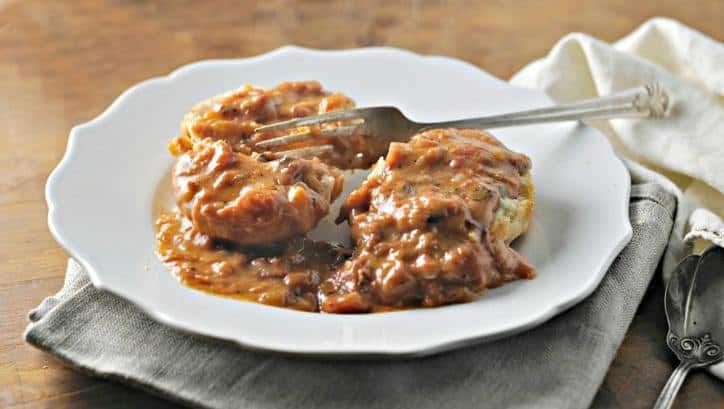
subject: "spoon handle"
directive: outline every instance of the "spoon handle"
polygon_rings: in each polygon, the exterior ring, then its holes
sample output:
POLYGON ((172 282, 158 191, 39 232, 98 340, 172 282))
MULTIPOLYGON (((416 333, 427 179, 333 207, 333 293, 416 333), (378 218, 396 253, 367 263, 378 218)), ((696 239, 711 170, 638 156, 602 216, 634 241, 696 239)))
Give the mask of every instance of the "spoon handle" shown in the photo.
POLYGON ((672 407, 674 400, 688 373, 693 366, 690 362, 682 361, 672 373, 669 378, 654 404, 654 409, 668 409, 672 407))

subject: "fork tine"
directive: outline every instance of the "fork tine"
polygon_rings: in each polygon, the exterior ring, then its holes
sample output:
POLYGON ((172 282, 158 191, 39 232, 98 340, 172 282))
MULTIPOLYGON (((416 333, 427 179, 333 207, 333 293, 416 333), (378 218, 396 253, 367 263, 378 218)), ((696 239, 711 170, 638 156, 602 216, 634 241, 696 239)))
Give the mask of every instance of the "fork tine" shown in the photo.
POLYGON ((303 132, 299 133, 291 134, 273 138, 256 143, 255 145, 262 148, 270 148, 290 144, 296 142, 301 142, 309 139, 310 141, 313 137, 312 132, 303 132))
POLYGON ((308 147, 276 152, 276 154, 286 157, 292 158, 311 157, 318 156, 324 153, 330 152, 334 150, 334 147, 331 145, 318 145, 314 146, 308 147))
MULTIPOLYGON (((306 131, 272 138, 256 143, 256 146, 264 148, 270 148, 308 140, 313 140, 316 136, 314 132, 310 131, 306 131)), ((352 135, 363 127, 362 123, 354 125, 323 129, 320 133, 322 137, 343 137, 352 135)))
POLYGON ((361 109, 341 110, 315 116, 305 117, 261 126, 255 129, 254 132, 263 132, 281 130, 300 127, 302 126, 317 125, 325 122, 339 120, 355 119, 362 118, 366 110, 363 108, 361 109))

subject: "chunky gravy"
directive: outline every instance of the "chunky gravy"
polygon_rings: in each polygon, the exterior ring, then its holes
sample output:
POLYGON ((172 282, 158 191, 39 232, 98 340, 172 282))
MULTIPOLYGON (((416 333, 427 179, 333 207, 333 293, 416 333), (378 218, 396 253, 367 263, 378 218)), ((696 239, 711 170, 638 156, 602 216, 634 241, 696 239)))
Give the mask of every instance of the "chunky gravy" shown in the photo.
POLYGON ((184 117, 181 134, 170 143, 169 150, 178 158, 173 177, 178 208, 162 215, 157 222, 157 255, 184 284, 206 291, 292 309, 333 313, 360 313, 419 307, 430 307, 472 300, 485 290, 518 279, 535 277, 534 269, 508 244, 525 230, 534 208, 534 191, 529 171, 532 163, 525 155, 513 152, 486 132, 475 130, 432 130, 417 135, 407 143, 392 143, 385 158, 378 161, 367 180, 346 199, 337 222, 349 222, 355 249, 345 249, 330 243, 312 241, 303 236, 329 211, 329 205, 341 192, 342 176, 337 168, 367 168, 389 149, 386 142, 361 136, 320 141, 335 144, 336 150, 323 158, 290 160, 256 149, 255 143, 279 134, 256 134, 252 131, 261 124, 352 107, 352 101, 342 94, 325 92, 317 82, 283 83, 269 90, 249 86, 198 104, 184 117))
POLYGON ((496 287, 513 280, 534 277, 534 271, 508 243, 518 232, 507 215, 498 212, 502 201, 518 201, 515 217, 527 220, 532 212, 532 185, 523 178, 532 165, 526 156, 509 151, 496 139, 484 132, 472 130, 433 130, 416 135, 409 143, 393 143, 385 159, 380 161, 364 184, 348 197, 342 209, 340 220, 349 220, 356 249, 353 257, 320 286, 321 310, 333 313, 368 312, 380 305, 395 307, 423 306, 428 307, 471 300, 486 288, 496 287))
MULTIPOLYGON (((340 93, 325 92, 317 81, 303 81, 301 82, 286 82, 270 89, 265 89, 247 85, 235 91, 212 98, 195 106, 183 119, 180 135, 171 141, 168 148, 172 154, 179 155, 192 149, 193 145, 206 139, 227 141, 234 150, 248 154, 253 151, 263 152, 254 146, 258 142, 278 136, 280 132, 254 133, 254 129, 262 125, 295 118, 321 114, 337 110, 354 108, 354 101, 340 93)), ((339 138, 325 138, 320 134, 321 129, 310 129, 319 134, 317 144, 331 144, 336 148, 332 151, 324 154, 319 158, 329 164, 344 169, 356 169, 367 168, 386 152, 388 145, 386 141, 364 135, 355 135, 339 138)), ((289 149, 305 147, 308 143, 301 142, 288 145, 289 149)), ((324 127, 344 125, 343 122, 323 124, 324 127)))

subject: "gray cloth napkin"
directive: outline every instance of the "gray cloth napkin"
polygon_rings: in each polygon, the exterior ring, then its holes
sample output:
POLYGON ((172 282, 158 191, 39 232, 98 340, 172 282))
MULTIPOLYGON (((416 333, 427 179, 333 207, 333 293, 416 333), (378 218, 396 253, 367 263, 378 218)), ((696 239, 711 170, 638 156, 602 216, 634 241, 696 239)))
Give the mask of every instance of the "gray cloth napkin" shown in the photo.
POLYGON ((113 295, 95 289, 80 266, 71 259, 63 289, 32 311, 25 337, 28 342, 60 358, 72 366, 98 376, 126 383, 190 406, 214 408, 416 408, 580 408, 589 406, 601 383, 654 273, 668 241, 676 205, 676 199, 656 184, 633 185, 629 210, 633 231, 632 241, 617 258, 594 294, 576 306, 539 327, 505 339, 427 358, 401 361, 353 361, 309 360, 250 352, 228 343, 183 333, 156 323, 132 305, 113 295))

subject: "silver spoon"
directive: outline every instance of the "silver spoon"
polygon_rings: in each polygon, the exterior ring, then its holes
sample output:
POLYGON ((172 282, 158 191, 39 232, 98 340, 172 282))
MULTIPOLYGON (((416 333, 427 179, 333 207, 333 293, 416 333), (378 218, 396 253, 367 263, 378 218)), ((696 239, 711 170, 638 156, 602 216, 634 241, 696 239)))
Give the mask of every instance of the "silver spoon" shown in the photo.
POLYGON ((715 246, 698 256, 689 256, 680 263, 673 273, 666 288, 665 307, 669 328, 667 336, 667 344, 679 359, 680 363, 670 376, 654 405, 656 409, 670 408, 689 371, 693 369, 709 366, 721 361, 723 356, 719 342, 724 342, 724 248, 715 246))

